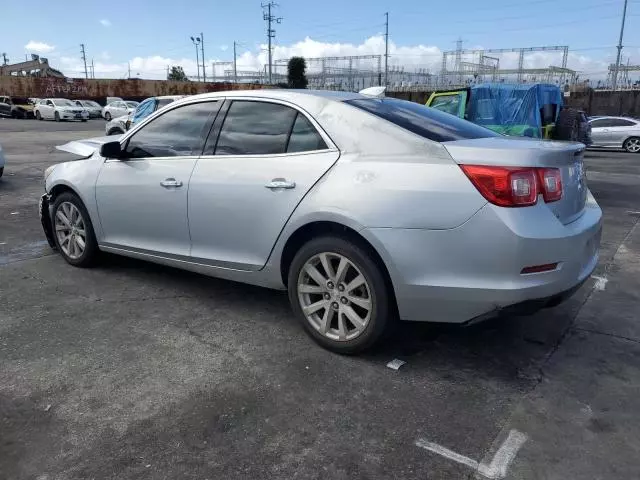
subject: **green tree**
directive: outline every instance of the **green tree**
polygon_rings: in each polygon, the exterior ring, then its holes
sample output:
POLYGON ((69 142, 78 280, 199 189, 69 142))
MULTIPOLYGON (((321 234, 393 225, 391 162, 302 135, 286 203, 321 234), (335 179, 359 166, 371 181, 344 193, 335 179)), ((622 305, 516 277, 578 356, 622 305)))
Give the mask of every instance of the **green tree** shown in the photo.
POLYGON ((182 67, 180 66, 172 66, 170 71, 167 77, 167 80, 182 81, 189 81, 189 80, 182 67))
POLYGON ((289 88, 299 89, 303 89, 307 87, 308 81, 306 77, 306 62, 304 57, 291 57, 288 63, 288 84, 289 88))

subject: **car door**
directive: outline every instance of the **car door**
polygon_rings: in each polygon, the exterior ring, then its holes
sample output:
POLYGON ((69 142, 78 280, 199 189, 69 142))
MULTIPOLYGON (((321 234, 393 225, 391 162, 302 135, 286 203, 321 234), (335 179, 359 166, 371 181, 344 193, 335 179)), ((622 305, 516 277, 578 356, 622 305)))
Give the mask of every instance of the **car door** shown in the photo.
POLYGON ((612 123, 610 127, 610 136, 611 146, 613 146, 621 148, 626 139, 637 134, 637 132, 633 132, 634 128, 638 131, 638 125, 634 121, 622 118, 612 119, 612 123))
POLYGON ((610 119, 606 118, 601 118, 599 119, 595 119, 590 122, 592 130, 591 129, 591 134, 593 146, 608 146, 610 139, 610 128, 609 130, 610 119))
POLYGON ((321 177, 338 159, 339 152, 314 121, 293 105, 273 100, 236 99, 227 102, 219 115, 202 157, 198 160, 190 183, 188 208, 192 246, 191 255, 194 261, 222 267, 246 270, 258 270, 265 264, 280 233, 294 210, 305 195, 321 177))
POLYGON ((190 244, 187 210, 187 199, 190 177, 221 101, 200 101, 171 109, 125 137, 121 142, 123 153, 122 159, 109 159, 104 162, 96 182, 96 198, 103 235, 102 241, 105 245, 144 253, 161 254, 168 257, 181 258, 189 256, 190 244))
POLYGON ((10 115, 11 110, 11 106, 9 102, 9 98, 7 97, 0 97, 0 115, 6 116, 10 115))
POLYGON ((45 107, 41 109, 41 114, 43 118, 49 119, 53 119, 54 117, 55 108, 54 103, 50 100, 46 100, 45 104, 42 106, 45 107))

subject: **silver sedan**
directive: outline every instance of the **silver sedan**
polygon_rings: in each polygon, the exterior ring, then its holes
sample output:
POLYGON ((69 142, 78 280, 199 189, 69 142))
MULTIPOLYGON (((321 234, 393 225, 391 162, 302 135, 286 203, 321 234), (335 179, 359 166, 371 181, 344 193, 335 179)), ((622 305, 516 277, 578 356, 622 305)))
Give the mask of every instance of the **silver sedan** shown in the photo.
POLYGON ((587 279, 597 263, 601 231, 601 211, 585 184, 582 144, 508 138, 461 119, 415 103, 342 92, 265 90, 210 93, 178 100, 145 119, 119 138, 105 137, 66 144, 60 148, 84 156, 84 160, 59 164, 45 171, 46 194, 42 197, 40 212, 47 239, 69 264, 81 267, 92 265, 102 250, 229 279, 288 291, 294 314, 314 340, 337 353, 356 353, 372 345, 395 319, 460 323, 558 305, 587 279))
POLYGON ((635 119, 624 117, 613 117, 604 116, 600 117, 592 117, 590 120, 592 131, 592 147, 624 149, 630 153, 640 153, 640 121, 635 119))

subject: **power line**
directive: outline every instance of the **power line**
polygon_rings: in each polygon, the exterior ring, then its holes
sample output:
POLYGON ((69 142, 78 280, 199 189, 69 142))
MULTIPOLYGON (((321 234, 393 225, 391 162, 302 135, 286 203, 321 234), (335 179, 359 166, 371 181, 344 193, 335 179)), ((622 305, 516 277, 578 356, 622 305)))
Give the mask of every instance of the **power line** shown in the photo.
POLYGON ((272 23, 281 23, 283 17, 276 17, 272 15, 272 7, 278 6, 275 2, 271 1, 269 3, 261 5, 263 9, 266 9, 266 12, 263 12, 263 18, 267 23, 268 54, 268 78, 270 85, 272 82, 272 39, 275 38, 275 31, 272 27, 272 23))

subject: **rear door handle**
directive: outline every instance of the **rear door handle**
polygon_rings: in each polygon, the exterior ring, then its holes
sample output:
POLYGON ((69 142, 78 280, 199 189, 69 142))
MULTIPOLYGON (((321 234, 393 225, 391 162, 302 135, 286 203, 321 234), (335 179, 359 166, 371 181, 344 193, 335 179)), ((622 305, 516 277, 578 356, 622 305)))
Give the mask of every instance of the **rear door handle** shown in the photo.
POLYGON ((289 181, 283 178, 277 178, 272 180, 272 181, 265 185, 266 188, 273 189, 292 189, 296 187, 296 183, 291 181, 289 181))
POLYGON ((178 181, 174 178, 168 178, 161 182, 160 181, 160 185, 166 188, 173 187, 180 187, 184 184, 180 181, 178 181))

